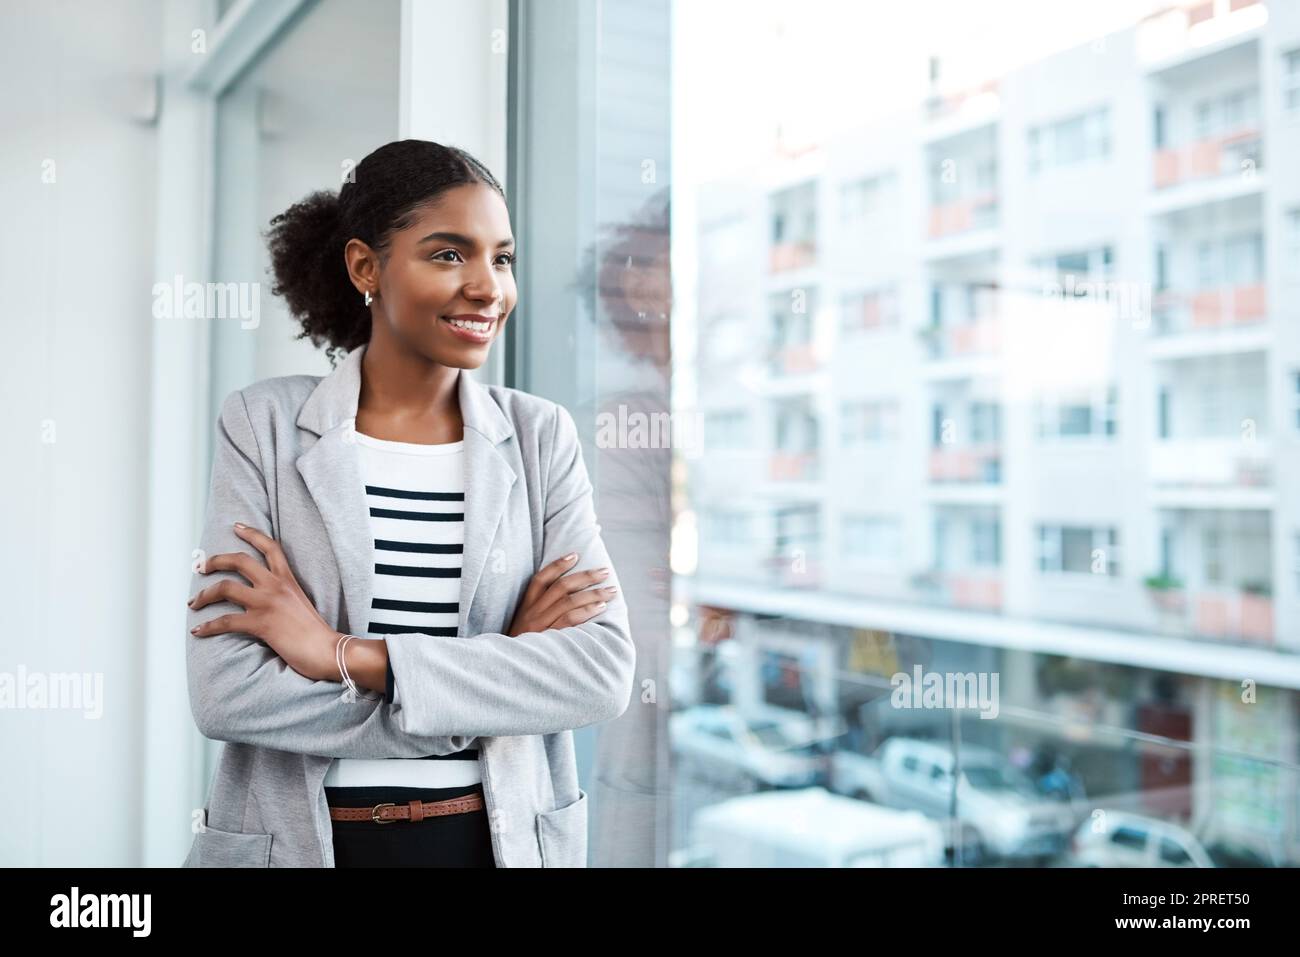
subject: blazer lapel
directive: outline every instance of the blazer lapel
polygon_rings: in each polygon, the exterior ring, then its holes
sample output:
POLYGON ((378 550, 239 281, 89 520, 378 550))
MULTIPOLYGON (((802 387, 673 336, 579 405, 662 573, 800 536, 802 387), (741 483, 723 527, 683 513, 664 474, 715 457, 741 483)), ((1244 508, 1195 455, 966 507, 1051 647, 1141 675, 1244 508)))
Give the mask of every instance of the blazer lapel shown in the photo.
MULTIPOLYGON (((296 466, 323 520, 337 563, 344 596, 348 632, 364 635, 368 628, 373 590, 374 549, 368 509, 354 438, 361 380, 361 362, 366 346, 355 349, 328 375, 322 378, 303 406, 296 424, 320 437, 297 460, 296 466)), ((462 638, 476 633, 477 625, 470 620, 472 604, 517 475, 497 446, 515 433, 512 426, 488 390, 462 369, 458 376, 458 393, 464 427, 465 497, 465 542, 461 577, 458 634, 462 638)))

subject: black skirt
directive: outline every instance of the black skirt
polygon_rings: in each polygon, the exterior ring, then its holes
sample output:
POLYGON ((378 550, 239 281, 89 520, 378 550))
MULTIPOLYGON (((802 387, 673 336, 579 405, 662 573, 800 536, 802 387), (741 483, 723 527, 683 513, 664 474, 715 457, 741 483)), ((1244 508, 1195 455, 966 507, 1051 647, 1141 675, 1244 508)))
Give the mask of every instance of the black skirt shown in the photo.
MULTIPOLYGON (((477 811, 430 817, 418 822, 331 821, 336 867, 495 867, 487 812, 484 808, 477 811)), ((386 787, 325 787, 327 802, 330 807, 369 807, 383 803, 405 804, 412 800, 437 801, 482 792, 482 783, 467 786, 440 788, 386 787)))

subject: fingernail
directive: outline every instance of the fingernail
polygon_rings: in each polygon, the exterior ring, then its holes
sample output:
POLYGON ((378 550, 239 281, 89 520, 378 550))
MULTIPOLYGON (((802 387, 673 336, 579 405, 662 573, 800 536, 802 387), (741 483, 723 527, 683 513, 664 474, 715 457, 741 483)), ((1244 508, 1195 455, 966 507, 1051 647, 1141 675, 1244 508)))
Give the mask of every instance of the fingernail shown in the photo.
POLYGON ((572 553, 565 555, 563 560, 567 561, 571 561, 577 558, 577 553, 572 553))
POLYGON ((242 529, 246 528, 247 526, 239 522, 235 522, 234 525, 235 528, 242 529))
POLYGON ((606 602, 601 601, 603 602, 598 602, 595 607, 599 609, 605 608, 606 606, 606 602))
POLYGON ((198 626, 194 627, 190 629, 190 634, 196 634, 198 630, 198 626))

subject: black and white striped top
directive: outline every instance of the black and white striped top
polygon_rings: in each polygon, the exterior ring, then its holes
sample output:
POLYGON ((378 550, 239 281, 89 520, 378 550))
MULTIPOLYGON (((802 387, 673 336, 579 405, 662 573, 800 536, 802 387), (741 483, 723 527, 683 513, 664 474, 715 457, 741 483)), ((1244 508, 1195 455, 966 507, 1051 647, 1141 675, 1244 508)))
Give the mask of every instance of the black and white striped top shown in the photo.
MULTIPOLYGON (((464 443, 420 444, 382 440, 354 431, 374 542, 373 598, 365 638, 412 632, 451 637, 457 636, 464 539, 464 443)), ((333 787, 455 787, 479 782, 478 751, 472 740, 468 749, 446 756, 412 760, 390 759, 334 759, 323 784, 333 787)))

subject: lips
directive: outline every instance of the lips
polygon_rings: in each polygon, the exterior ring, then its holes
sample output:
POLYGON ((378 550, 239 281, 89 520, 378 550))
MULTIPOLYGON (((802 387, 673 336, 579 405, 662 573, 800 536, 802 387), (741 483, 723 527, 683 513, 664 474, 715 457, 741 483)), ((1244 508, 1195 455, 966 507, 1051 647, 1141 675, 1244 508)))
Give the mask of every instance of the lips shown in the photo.
POLYGON ((462 314, 457 316, 439 317, 443 321, 447 321, 449 328, 455 335, 468 341, 480 344, 490 342, 494 335, 498 318, 494 316, 485 316, 477 314, 462 314), (482 323, 489 324, 480 331, 458 326, 451 321, 453 319, 467 322, 482 323))

